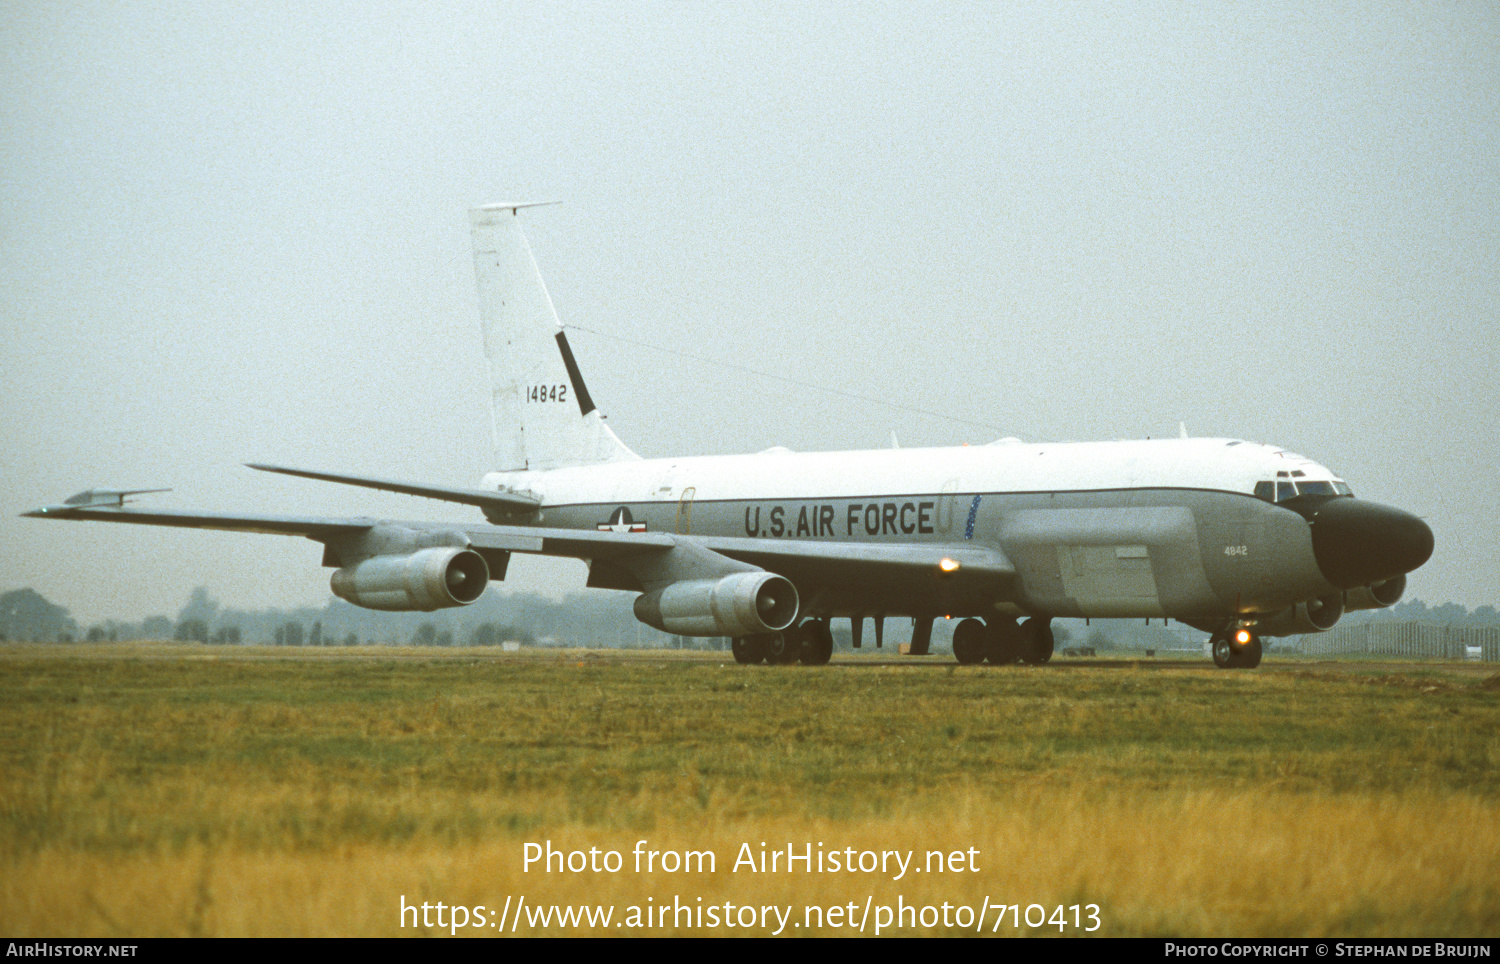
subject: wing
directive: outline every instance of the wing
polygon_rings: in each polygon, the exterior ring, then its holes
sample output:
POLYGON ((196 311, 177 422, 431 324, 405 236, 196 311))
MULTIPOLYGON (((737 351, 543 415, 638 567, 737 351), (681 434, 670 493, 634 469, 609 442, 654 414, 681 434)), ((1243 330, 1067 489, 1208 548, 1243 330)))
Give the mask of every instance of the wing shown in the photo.
POLYGON ((1001 551, 969 542, 908 544, 872 543, 831 543, 807 541, 709 537, 702 540, 703 546, 728 558, 781 574, 796 584, 806 612, 838 616, 871 614, 912 615, 975 614, 992 612, 995 601, 1016 601, 1019 593, 1015 567, 1001 551))
POLYGON ((355 476, 260 464, 246 464, 251 469, 381 490, 451 502, 476 506, 482 509, 497 509, 503 512, 534 511, 540 507, 538 498, 518 493, 412 483, 373 477, 355 476))
POLYGON ((23 513, 24 517, 86 521, 99 521, 244 532, 306 536, 320 541, 370 528, 377 520, 360 518, 348 519, 308 516, 277 516, 191 511, 125 508, 125 497, 139 492, 167 490, 140 490, 120 492, 100 490, 91 490, 72 497, 63 504, 44 507, 23 513))
POLYGON ((465 543, 479 549, 526 552, 584 559, 601 556, 669 550, 679 537, 661 533, 622 533, 521 526, 486 525, 470 527, 450 522, 381 520, 365 517, 343 518, 310 516, 247 514, 126 507, 124 497, 137 493, 93 490, 73 497, 67 502, 22 513, 25 517, 82 521, 94 521, 300 536, 326 543, 383 526, 433 533, 461 534, 465 543))
POLYGON ((590 563, 589 586, 648 592, 677 584, 758 571, 784 576, 796 586, 806 614, 831 615, 887 614, 932 615, 987 612, 995 602, 1017 599, 1016 569, 1000 551, 971 544, 865 544, 682 535, 660 532, 591 531, 523 525, 466 525, 444 522, 150 509, 126 506, 126 497, 146 491, 90 490, 59 504, 23 513, 34 518, 123 523, 298 536, 324 543, 324 566, 349 568, 373 558, 408 558, 428 548, 471 549, 486 560, 492 578, 503 579, 510 552, 577 558, 590 563))

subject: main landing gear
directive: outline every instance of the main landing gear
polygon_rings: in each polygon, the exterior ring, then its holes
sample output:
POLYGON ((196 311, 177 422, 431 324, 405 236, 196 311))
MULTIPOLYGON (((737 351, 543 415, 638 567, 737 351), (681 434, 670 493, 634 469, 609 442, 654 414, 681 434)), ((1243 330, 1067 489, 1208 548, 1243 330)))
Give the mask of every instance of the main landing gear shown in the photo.
POLYGON ((1038 665, 1048 662, 1053 655, 1054 639, 1049 618, 1030 618, 1018 626, 1013 619, 995 617, 989 623, 977 618, 963 619, 955 629, 953 640, 953 649, 957 661, 962 664, 974 664, 988 662, 994 665, 1009 665, 1017 662, 1038 665))
POLYGON ((1258 635, 1246 628, 1236 628, 1217 632, 1211 639, 1212 658, 1217 667, 1226 669, 1235 668, 1253 669, 1259 666, 1262 658, 1262 645, 1258 635))
MULTIPOLYGON (((955 629, 953 647, 958 662, 964 664, 987 662, 993 665, 1011 665, 1017 663, 1040 665, 1049 662, 1054 652, 1054 637, 1049 618, 1030 618, 1018 625, 1014 619, 995 617, 989 623, 977 618, 963 619, 955 629)), ((805 665, 826 665, 830 660, 833 647, 832 633, 828 619, 809 619, 797 626, 778 632, 733 638, 732 651, 737 663, 749 665, 761 664, 786 665, 799 662, 805 665)))
POLYGON ((805 665, 826 665, 832 656, 833 640, 828 620, 806 620, 801 625, 777 632, 735 638, 732 642, 732 650, 737 663, 753 665, 763 662, 774 665, 800 662, 805 665))

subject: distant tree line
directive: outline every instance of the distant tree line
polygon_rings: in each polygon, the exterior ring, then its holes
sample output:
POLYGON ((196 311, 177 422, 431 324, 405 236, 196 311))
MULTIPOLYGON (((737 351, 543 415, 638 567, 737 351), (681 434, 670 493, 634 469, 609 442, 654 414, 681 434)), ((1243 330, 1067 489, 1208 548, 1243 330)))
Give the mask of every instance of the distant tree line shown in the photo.
POLYGON ((212 645, 343 646, 372 645, 491 646, 514 642, 522 645, 651 648, 707 647, 703 641, 681 639, 642 625, 633 616, 633 594, 593 590, 556 600, 538 594, 489 591, 474 605, 428 613, 399 613, 365 610, 333 597, 323 608, 236 610, 222 607, 204 587, 197 587, 174 619, 161 614, 136 622, 106 620, 82 631, 65 608, 51 603, 31 588, 0 594, 0 641, 111 642, 134 640, 171 640, 212 645))
POLYGON ((53 604, 29 587, 0 594, 0 640, 72 642, 77 636, 78 627, 65 608, 53 604))
MULTIPOLYGON (((720 650, 728 647, 725 639, 672 636, 645 626, 633 617, 633 594, 607 591, 576 593, 559 600, 532 593, 506 593, 492 588, 475 605, 429 613, 390 613, 362 609, 335 598, 321 608, 237 610, 223 608, 204 587, 197 587, 174 619, 160 614, 135 623, 107 619, 82 631, 67 609, 52 603, 28 587, 0 594, 0 641, 107 642, 134 640, 172 640, 210 645, 344 646, 365 645, 494 646, 512 642, 527 646, 557 646, 720 650)), ((1180 624, 1159 620, 1059 620, 1053 623, 1057 647, 1078 646, 1106 650, 1180 649, 1200 646, 1205 634, 1180 624)), ((1500 612, 1488 605, 1469 610, 1453 602, 1431 607, 1419 599, 1407 599, 1388 609, 1347 613, 1339 626, 1395 622, 1475 627, 1500 626, 1500 612)), ((911 620, 893 617, 885 621, 885 646, 893 649, 911 638, 911 620)), ((947 649, 956 620, 937 619, 932 649, 947 649)), ((834 621, 835 647, 843 652, 853 650, 848 620, 834 621)), ((875 651, 873 623, 865 620, 862 641, 865 652, 875 651)), ((1284 645, 1296 645, 1297 637, 1290 637, 1284 645)))

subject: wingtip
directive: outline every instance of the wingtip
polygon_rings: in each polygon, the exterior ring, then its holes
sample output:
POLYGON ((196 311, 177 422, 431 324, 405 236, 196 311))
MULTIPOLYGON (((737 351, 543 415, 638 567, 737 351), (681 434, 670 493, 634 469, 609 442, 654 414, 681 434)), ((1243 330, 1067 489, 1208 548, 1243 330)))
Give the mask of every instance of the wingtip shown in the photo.
POLYGON ((562 200, 548 200, 546 201, 522 202, 509 203, 505 202, 484 204, 474 208, 474 212, 488 212, 511 211, 513 214, 524 208, 561 205, 562 200))
POLYGON ((253 470, 281 474, 317 477, 307 471, 294 469, 289 467, 273 465, 261 463, 243 463, 244 466, 253 470))
POLYGON ((22 513, 21 517, 50 518, 79 514, 83 510, 110 509, 121 509, 133 496, 171 492, 172 488, 156 488, 154 489, 120 490, 110 489, 89 489, 71 496, 60 504, 45 506, 22 513))

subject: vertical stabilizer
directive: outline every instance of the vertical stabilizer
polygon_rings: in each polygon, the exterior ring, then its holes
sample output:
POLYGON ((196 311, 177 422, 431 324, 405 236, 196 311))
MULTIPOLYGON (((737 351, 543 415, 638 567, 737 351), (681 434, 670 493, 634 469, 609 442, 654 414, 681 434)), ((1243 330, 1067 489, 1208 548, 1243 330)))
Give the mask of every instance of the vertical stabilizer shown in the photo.
POLYGON ((492 423, 499 471, 542 470, 639 458, 615 437, 593 405, 519 222, 518 210, 529 205, 490 205, 470 212, 485 353, 489 363, 492 423))

